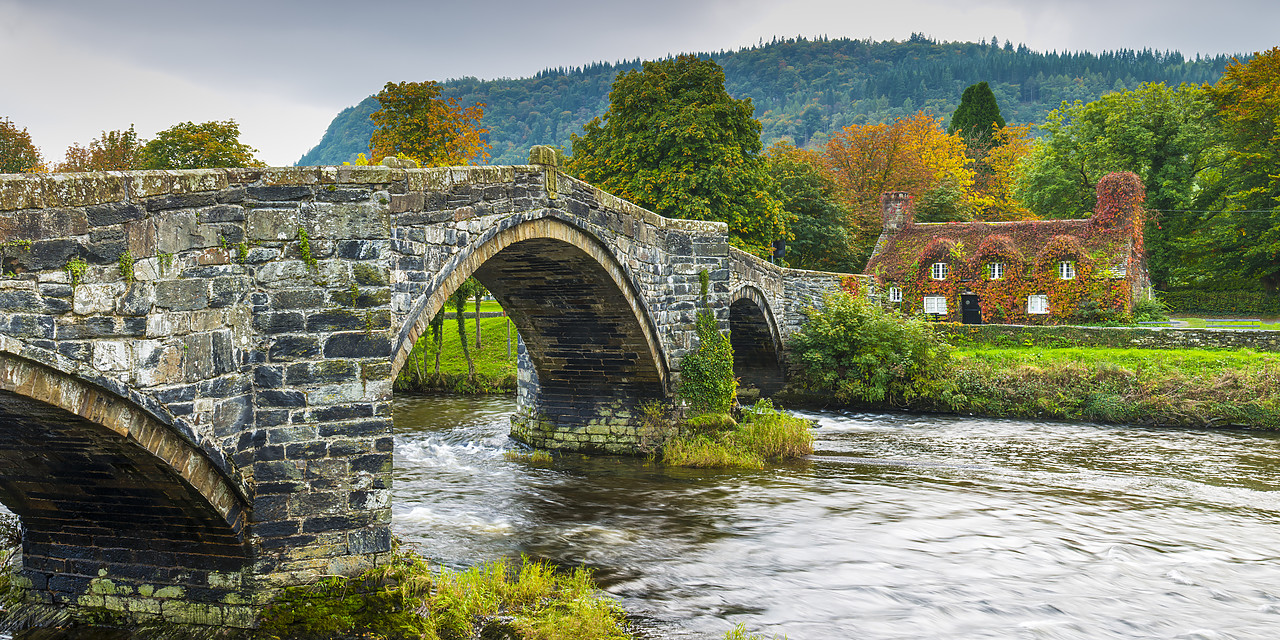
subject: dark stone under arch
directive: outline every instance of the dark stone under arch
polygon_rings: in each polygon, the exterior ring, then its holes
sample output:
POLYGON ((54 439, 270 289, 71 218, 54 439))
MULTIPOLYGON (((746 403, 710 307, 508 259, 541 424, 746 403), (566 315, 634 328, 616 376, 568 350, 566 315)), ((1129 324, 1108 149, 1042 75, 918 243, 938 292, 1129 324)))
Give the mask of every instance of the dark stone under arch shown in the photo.
POLYGON ((207 587, 209 572, 240 572, 248 557, 237 522, 231 524, 165 461, 112 430, 63 409, 7 391, 0 393, 0 501, 22 519, 22 570, 33 592, 50 603, 76 603, 96 577, 138 585, 188 585, 188 590, 207 587))
POLYGON ((785 373, 781 363, 776 331, 759 303, 751 297, 743 297, 730 304, 730 338, 734 353, 734 372, 743 387, 753 387, 759 389, 762 395, 768 396, 782 389, 785 384, 785 373))

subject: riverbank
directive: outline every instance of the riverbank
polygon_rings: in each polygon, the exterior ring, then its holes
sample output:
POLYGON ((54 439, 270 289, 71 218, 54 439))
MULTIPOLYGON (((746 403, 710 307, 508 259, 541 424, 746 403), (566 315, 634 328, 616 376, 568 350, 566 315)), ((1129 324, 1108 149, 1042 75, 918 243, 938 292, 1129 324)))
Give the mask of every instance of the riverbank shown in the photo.
POLYGON ((905 401, 876 402, 842 401, 835 394, 812 388, 785 391, 781 399, 791 404, 806 406, 840 406, 868 409, 893 409, 1004 418, 1043 418, 1154 426, 1280 429, 1280 355, 1250 351, 1123 349, 1098 347, 1074 348, 1009 347, 973 345, 953 350, 946 376, 920 388, 920 393, 905 401))
MULTIPOLYGON (((1134 348, 1135 332, 1163 335, 1166 331, 1098 329, 1074 327, 938 326, 919 318, 907 318, 850 296, 834 296, 821 311, 814 311, 790 343, 795 369, 780 399, 792 405, 837 406, 874 410, 893 409, 1005 418, 1044 418, 1158 426, 1202 427, 1213 426, 1280 429, 1280 353, 1240 349, 1206 349, 1164 340, 1134 348)), ((1214 334, 1268 336, 1274 332, 1218 331, 1214 334)))

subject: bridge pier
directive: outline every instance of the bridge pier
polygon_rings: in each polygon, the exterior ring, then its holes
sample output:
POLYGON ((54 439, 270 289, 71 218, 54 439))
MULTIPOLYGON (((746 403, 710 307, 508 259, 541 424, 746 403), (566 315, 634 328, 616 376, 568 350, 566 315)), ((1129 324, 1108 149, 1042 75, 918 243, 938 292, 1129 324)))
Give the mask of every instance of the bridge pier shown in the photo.
POLYGON ((247 626, 280 589, 331 575, 351 575, 380 563, 391 550, 392 382, 415 343, 458 285, 474 275, 504 304, 520 334, 519 407, 511 435, 534 446, 588 452, 635 453, 640 443, 637 407, 650 400, 668 400, 677 385, 679 358, 693 346, 702 271, 710 277, 709 305, 723 326, 778 346, 806 308, 839 285, 839 276, 780 269, 729 248, 724 224, 665 219, 558 172, 552 155, 536 152, 530 166, 461 168, 319 167, 0 176, 0 500, 24 522, 20 583, 32 604, 68 610, 106 610, 138 618, 232 627, 247 626))

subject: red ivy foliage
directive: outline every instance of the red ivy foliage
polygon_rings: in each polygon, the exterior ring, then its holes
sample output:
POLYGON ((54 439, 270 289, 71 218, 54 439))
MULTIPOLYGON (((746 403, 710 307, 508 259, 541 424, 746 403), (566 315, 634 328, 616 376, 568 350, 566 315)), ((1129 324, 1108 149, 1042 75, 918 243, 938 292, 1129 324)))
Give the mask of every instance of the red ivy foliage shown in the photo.
POLYGON ((944 296, 947 300, 947 320, 960 321, 959 295, 970 291, 979 296, 985 322, 1029 324, 1059 324, 1087 319, 1093 313, 1124 315, 1132 312, 1132 293, 1145 272, 1142 242, 1142 185, 1132 173, 1106 175, 1098 184, 1098 210, 1090 219, 1029 221, 990 223, 916 223, 889 237, 886 247, 871 260, 866 271, 883 287, 898 285, 903 290, 903 301, 898 306, 908 313, 921 313, 924 296, 944 296), (1026 314, 1030 295, 1048 295, 1050 314, 1026 314), (949 266, 946 280, 931 279, 931 264, 946 261, 949 266), (1075 279, 1060 279, 1058 262, 1075 262, 1075 279), (988 264, 1004 263, 1003 278, 991 280, 988 264), (1111 270, 1119 268, 1125 272, 1122 276, 1111 270))

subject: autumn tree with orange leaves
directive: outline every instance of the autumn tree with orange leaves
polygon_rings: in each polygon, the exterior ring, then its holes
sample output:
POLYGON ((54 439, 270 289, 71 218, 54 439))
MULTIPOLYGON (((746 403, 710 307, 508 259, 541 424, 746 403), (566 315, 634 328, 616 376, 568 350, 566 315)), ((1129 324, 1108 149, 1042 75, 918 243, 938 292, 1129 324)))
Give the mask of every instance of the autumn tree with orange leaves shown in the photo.
POLYGON ((20 129, 6 117, 0 120, 0 173, 42 172, 46 169, 38 149, 33 144, 30 136, 25 127, 20 129))
POLYGON ((849 126, 831 136, 824 153, 824 160, 837 182, 841 196, 852 212, 851 230, 857 237, 854 243, 868 251, 880 229, 879 202, 882 192, 905 191, 917 197, 938 188, 954 189, 959 200, 967 207, 974 181, 974 172, 967 157, 965 140, 959 135, 946 133, 937 117, 920 112, 913 116, 901 118, 893 123, 849 126))
POLYGON ((104 132, 98 138, 91 141, 87 147, 83 147, 78 144, 73 144, 67 149, 64 162, 57 165, 56 170, 60 172, 119 171, 139 168, 141 153, 144 143, 138 137, 132 124, 127 130, 104 132))
POLYGON ((433 81, 388 83, 376 97, 382 108, 370 116, 377 127, 371 139, 370 161, 375 163, 388 156, 405 156, 424 166, 444 166, 461 165, 488 160, 490 146, 485 137, 489 130, 479 127, 485 104, 479 103, 462 109, 454 99, 442 99, 440 85, 433 81))

